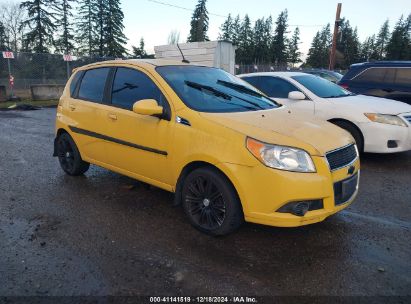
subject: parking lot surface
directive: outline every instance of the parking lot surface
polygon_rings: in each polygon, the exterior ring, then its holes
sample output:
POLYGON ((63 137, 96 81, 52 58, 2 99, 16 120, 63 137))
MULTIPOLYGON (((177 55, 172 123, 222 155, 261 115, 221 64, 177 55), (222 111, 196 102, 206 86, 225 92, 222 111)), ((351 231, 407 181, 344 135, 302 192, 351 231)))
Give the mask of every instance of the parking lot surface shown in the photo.
POLYGON ((92 166, 85 176, 74 178, 65 175, 52 155, 53 146, 55 109, 45 109, 40 111, 20 112, 0 112, 0 296, 87 295, 245 295, 253 296, 292 295, 362 295, 411 296, 411 152, 389 155, 363 155, 360 193, 354 204, 344 211, 318 224, 300 228, 277 228, 246 224, 236 233, 225 237, 215 238, 202 234, 190 226, 180 207, 173 207, 171 194, 97 167, 92 166))

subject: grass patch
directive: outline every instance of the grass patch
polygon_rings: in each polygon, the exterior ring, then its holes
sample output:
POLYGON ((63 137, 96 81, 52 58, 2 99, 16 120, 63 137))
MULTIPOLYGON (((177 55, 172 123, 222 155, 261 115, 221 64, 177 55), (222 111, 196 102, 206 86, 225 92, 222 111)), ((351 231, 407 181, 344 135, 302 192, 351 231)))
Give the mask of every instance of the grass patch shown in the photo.
POLYGON ((16 102, 14 101, 0 102, 0 109, 4 109, 16 104, 18 105, 21 104, 27 104, 35 106, 42 107, 57 106, 58 102, 58 100, 43 100, 37 101, 27 100, 23 100, 25 101, 20 101, 16 102))

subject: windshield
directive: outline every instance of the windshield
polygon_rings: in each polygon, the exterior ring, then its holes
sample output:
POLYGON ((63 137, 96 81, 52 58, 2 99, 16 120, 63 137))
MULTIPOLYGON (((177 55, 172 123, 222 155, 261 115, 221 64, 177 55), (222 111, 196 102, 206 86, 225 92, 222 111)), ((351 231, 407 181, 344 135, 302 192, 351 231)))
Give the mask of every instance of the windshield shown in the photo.
POLYGON ((238 78, 222 70, 214 68, 195 66, 162 66, 155 69, 167 82, 189 108, 202 112, 238 112, 263 110, 276 108, 280 106, 272 100, 259 93, 255 88, 238 78))
POLYGON ((343 76, 343 75, 339 73, 334 71, 330 71, 329 73, 330 73, 336 78, 339 80, 341 80, 343 76))
POLYGON ((299 76, 293 76, 291 77, 309 90, 313 93, 319 97, 324 98, 333 98, 344 97, 353 95, 352 93, 333 83, 325 79, 316 76, 308 75, 301 75, 299 76))

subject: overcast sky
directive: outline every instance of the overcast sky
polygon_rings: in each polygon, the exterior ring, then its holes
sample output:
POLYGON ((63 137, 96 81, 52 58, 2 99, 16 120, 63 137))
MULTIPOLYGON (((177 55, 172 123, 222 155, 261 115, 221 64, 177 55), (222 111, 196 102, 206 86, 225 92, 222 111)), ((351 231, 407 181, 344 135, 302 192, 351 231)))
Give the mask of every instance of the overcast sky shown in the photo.
MULTIPOLYGON (((274 20, 282 10, 288 9, 290 25, 300 25, 301 35, 301 52, 306 53, 315 34, 322 26, 328 23, 334 24, 337 3, 342 1, 342 17, 348 18, 353 26, 357 26, 361 41, 378 31, 382 23, 388 18, 392 28, 401 14, 408 15, 411 11, 411 0, 344 0, 340 1, 330 0, 252 0, 207 0, 207 7, 209 12, 217 15, 210 15, 210 21, 209 36, 211 40, 217 39, 220 25, 224 22, 225 18, 228 14, 244 16, 247 12, 252 21, 262 17, 272 15, 274 20)), ((138 45, 139 38, 144 37, 147 51, 152 52, 155 45, 166 44, 169 33, 174 29, 181 32, 181 43, 187 39, 192 11, 166 6, 147 0, 122 0, 125 16, 125 31, 129 41, 129 45, 138 45)), ((197 0, 155 0, 153 1, 166 3, 191 9, 195 7, 197 0)), ((290 31, 294 30, 294 26, 290 26, 290 31)))

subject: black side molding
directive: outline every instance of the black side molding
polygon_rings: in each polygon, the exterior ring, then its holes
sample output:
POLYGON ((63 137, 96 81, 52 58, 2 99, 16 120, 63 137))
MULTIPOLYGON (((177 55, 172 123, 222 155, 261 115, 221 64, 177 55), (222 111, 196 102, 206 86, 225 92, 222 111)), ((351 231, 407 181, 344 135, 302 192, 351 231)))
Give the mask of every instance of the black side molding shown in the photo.
POLYGON ((126 141, 111 137, 101 134, 86 130, 72 126, 69 126, 70 130, 75 133, 101 139, 107 141, 113 142, 118 144, 130 147, 137 149, 162 155, 166 156, 169 154, 165 151, 159 150, 153 148, 147 147, 132 143, 126 141))

